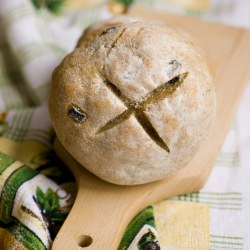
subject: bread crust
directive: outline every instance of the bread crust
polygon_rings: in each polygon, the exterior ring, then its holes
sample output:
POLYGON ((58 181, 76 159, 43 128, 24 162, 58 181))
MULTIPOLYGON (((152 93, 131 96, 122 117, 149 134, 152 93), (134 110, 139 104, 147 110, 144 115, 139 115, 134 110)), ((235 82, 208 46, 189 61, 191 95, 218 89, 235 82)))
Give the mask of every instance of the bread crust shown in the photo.
POLYGON ((56 133, 61 143, 73 157, 87 169, 106 181, 122 185, 130 185, 146 183, 162 179, 187 165, 193 157, 203 140, 207 137, 215 115, 215 94, 211 76, 205 59, 191 40, 179 34, 171 28, 156 26, 142 22, 118 23, 111 27, 105 25, 97 32, 86 34, 79 40, 77 48, 70 54, 66 56, 62 63, 54 70, 49 105, 50 113, 56 133), (83 116, 85 121, 77 121, 76 116, 81 120, 83 116))

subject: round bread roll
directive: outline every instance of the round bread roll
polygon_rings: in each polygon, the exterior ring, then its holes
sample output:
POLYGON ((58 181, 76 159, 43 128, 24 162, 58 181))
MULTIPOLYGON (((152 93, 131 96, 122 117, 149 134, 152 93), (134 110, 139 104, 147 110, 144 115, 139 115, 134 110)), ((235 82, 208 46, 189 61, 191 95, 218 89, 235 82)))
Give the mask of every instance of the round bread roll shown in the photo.
POLYGON ((54 72, 49 103, 50 112, 54 127, 59 140, 65 148, 80 164, 99 177, 109 182, 124 185, 130 185, 146 183, 162 179, 187 165, 193 157, 203 141, 207 136, 214 118, 215 110, 215 94, 210 74, 205 59, 190 39, 182 36, 172 29, 165 27, 156 26, 142 22, 135 22, 125 23, 121 22, 104 30, 105 24, 98 29, 89 36, 85 34, 80 40, 76 49, 64 59, 54 72))

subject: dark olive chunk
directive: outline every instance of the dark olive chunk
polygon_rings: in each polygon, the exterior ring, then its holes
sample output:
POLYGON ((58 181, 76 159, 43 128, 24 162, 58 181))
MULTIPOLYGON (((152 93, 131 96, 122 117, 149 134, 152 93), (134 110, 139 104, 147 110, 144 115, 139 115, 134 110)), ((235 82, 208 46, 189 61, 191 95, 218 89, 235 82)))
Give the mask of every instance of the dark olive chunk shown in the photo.
POLYGON ((72 118, 75 121, 79 123, 84 122, 87 120, 87 114, 83 111, 77 106, 76 105, 72 105, 68 111, 68 116, 72 118))
POLYGON ((101 34, 102 35, 109 33, 112 31, 116 30, 118 27, 116 26, 112 26, 114 27, 111 27, 103 31, 101 34))

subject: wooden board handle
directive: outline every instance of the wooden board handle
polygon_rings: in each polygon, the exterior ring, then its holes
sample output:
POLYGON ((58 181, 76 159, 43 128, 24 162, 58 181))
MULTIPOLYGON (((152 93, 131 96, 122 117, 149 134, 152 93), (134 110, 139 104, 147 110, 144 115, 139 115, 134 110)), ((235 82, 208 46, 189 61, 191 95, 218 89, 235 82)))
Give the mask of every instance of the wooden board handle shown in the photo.
POLYGON ((138 212, 150 204, 159 200, 186 192, 197 191, 204 183, 206 178, 200 178, 196 175, 190 175, 190 168, 176 173, 175 175, 164 180, 147 184, 135 186, 120 186, 103 181, 86 170, 70 156, 62 146, 58 140, 56 140, 55 147, 56 152, 64 162, 72 171, 77 180, 78 188, 78 193, 74 205, 62 227, 54 241, 52 250, 72 250, 85 248, 89 250, 100 250, 106 249, 113 250, 117 250, 120 241, 128 224, 138 212))
POLYGON ((105 249, 116 250, 127 225, 134 215, 141 210, 146 202, 134 202, 135 197, 133 194, 139 187, 131 187, 119 186, 102 181, 87 171, 74 160, 57 141, 55 145, 56 151, 57 153, 73 172, 77 180, 78 186, 78 193, 74 204, 69 215, 63 225, 53 244, 52 250, 70 250, 86 248, 87 250, 93 249, 97 250, 105 249), (132 189, 131 196, 129 190, 132 189))
POLYGON ((100 190, 89 188, 84 190, 80 186, 79 192, 74 205, 71 211, 54 242, 52 249, 59 250, 65 250, 72 249, 70 250, 85 248, 89 250, 108 249, 112 249, 116 250, 118 248, 119 242, 123 234, 129 220, 131 220, 135 210, 131 202, 124 206, 124 202, 122 198, 118 199, 117 193, 113 193, 107 194, 107 192, 104 193, 100 190))

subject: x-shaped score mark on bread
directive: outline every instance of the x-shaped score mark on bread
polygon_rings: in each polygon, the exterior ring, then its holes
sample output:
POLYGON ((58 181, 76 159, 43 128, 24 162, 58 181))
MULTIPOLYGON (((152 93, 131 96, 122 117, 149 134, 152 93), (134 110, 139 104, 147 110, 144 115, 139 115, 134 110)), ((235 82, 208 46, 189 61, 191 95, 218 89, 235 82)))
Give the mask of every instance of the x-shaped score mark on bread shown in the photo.
POLYGON ((153 104, 159 101, 164 99, 168 96, 172 94, 182 83, 187 76, 189 72, 185 72, 174 77, 165 83, 156 88, 149 93, 139 102, 133 101, 126 97, 121 92, 114 84, 109 81, 105 81, 106 86, 124 103, 127 108, 125 111, 113 119, 109 121, 102 127, 101 127, 97 133, 101 133, 110 129, 121 123, 129 118, 133 114, 137 120, 152 140, 159 146, 169 154, 170 150, 166 143, 164 142, 150 122, 148 118, 144 113, 144 111, 149 104, 153 104))

